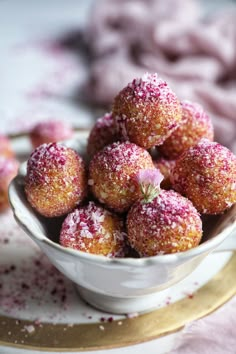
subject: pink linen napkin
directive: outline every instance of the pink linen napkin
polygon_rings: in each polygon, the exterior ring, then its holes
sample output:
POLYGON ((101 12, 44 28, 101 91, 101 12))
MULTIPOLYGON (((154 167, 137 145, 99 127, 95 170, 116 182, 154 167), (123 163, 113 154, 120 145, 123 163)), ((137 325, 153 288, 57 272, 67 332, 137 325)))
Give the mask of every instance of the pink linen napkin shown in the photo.
POLYGON ((167 81, 180 99, 189 99, 201 103, 211 115, 215 126, 215 140, 229 147, 236 152, 236 131, 235 126, 236 94, 236 6, 229 8, 223 8, 216 13, 204 15, 199 1, 191 0, 132 0, 99 0, 93 8, 84 35, 91 57, 91 63, 88 80, 82 90, 89 102, 111 105, 114 97, 122 87, 135 77, 142 75, 145 71, 156 72, 167 81))
POLYGON ((212 314, 186 325, 178 340, 177 347, 168 354, 236 354, 236 297, 235 297, 222 307, 212 314))

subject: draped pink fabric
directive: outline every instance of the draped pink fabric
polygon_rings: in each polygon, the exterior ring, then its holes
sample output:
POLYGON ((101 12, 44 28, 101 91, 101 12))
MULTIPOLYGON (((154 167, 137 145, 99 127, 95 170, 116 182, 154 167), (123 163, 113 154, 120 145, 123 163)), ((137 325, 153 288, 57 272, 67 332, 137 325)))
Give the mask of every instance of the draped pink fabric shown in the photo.
POLYGON ((207 317, 194 322, 187 325, 180 337, 175 349, 168 354, 171 354, 220 354, 236 354, 236 318, 235 314, 236 308, 236 297, 235 297, 223 307, 207 317))
POLYGON ((156 72, 168 82, 180 99, 189 99, 201 103, 210 114, 214 122, 216 140, 236 151, 236 19, 236 7, 226 8, 216 13, 206 15, 199 6, 199 2, 192 0, 100 0, 94 4, 84 36, 92 57, 89 77, 84 89, 88 99, 93 102, 101 104, 110 104, 119 90, 135 77, 141 76, 145 71, 156 72))

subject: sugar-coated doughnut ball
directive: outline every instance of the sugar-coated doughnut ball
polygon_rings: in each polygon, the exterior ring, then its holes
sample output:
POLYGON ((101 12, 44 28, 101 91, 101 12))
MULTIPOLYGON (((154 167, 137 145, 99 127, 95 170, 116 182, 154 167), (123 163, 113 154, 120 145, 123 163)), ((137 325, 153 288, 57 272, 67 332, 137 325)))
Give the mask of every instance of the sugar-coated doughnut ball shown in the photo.
POLYGON ((69 212, 79 204, 85 196, 87 183, 85 168, 82 158, 73 150, 58 143, 51 143, 41 145, 33 151, 28 161, 27 168, 27 174, 25 180, 25 190, 28 201, 39 213, 47 217, 54 217, 63 215, 69 212))
POLYGON ((9 206, 8 193, 8 188, 10 183, 12 179, 16 176, 19 165, 17 161, 13 158, 8 158, 4 156, 0 156, 0 212, 2 212, 6 210, 9 206))
POLYGON ((165 158, 161 157, 153 161, 155 167, 158 168, 164 177, 163 181, 161 183, 161 188, 165 189, 169 189, 171 188, 171 184, 170 179, 171 172, 175 165, 175 160, 169 160, 165 158))
POLYGON ((175 159, 181 155, 185 150, 199 142, 203 137, 211 141, 213 140, 213 126, 211 120, 209 116, 204 110, 202 106, 197 103, 191 102, 186 100, 181 102, 181 104, 183 115, 183 122, 164 142, 159 148, 160 152, 165 156, 170 159, 175 159))
POLYGON ((31 142, 34 148, 35 148, 42 144, 46 143, 64 141, 62 140, 70 139, 73 135, 74 134, 73 130, 68 123, 61 121, 57 120, 53 120, 51 121, 44 121, 37 123, 34 127, 30 132, 29 136, 31 140, 31 142))
POLYGON ((111 257, 124 257, 127 251, 127 237, 125 230, 124 220, 120 217, 98 205, 93 202, 88 202, 90 203, 86 206, 76 209, 67 216, 63 223, 60 235, 60 243, 61 245, 85 252, 95 254, 111 257))
POLYGON ((236 202, 236 158, 234 154, 225 147, 215 142, 211 142, 206 139, 202 139, 199 143, 185 151, 176 162, 176 164, 172 172, 171 181, 175 190, 189 198, 192 202, 199 212, 206 214, 218 214, 229 208, 233 204, 236 202))
POLYGON ((162 190, 160 194, 149 203, 138 202, 133 205, 128 213, 127 222, 127 227, 128 239, 131 246, 138 252, 140 256, 154 256, 160 254, 166 254, 180 252, 188 250, 198 245, 202 236, 202 222, 200 216, 195 208, 189 200, 173 190, 168 191, 162 190))
POLYGON ((3 135, 0 134, 0 156, 4 156, 8 158, 14 157, 15 156, 15 152, 14 154, 13 149, 10 140, 7 136, 3 135))
POLYGON ((114 118, 119 129, 125 139, 135 143, 138 145, 147 149, 163 143, 166 138, 178 127, 182 120, 182 113, 181 106, 175 94, 170 88, 165 81, 160 78, 157 74, 146 74, 141 78, 135 79, 119 92, 117 96, 115 97, 113 105, 113 112, 114 118))
POLYGON ((89 171, 89 178, 88 182, 91 187, 93 193, 97 199, 108 207, 116 211, 121 212, 127 211, 132 204, 141 196, 141 191, 138 183, 136 179, 137 174, 140 170, 152 168, 155 169, 151 157, 147 151, 133 143, 127 142, 119 143, 121 142, 109 145, 95 155, 90 164, 89 171))
POLYGON ((113 118, 112 113, 106 113, 106 114, 98 119, 90 132, 88 139, 87 152, 90 157, 91 157, 96 153, 104 148, 105 146, 110 144, 119 140, 121 140, 121 136, 119 135, 113 118))

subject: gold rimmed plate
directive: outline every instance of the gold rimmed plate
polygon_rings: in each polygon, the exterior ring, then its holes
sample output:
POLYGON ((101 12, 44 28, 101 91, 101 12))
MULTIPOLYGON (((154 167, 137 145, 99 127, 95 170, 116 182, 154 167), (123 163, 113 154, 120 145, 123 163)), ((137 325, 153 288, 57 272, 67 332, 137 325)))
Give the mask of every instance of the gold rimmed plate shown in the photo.
POLYGON ((236 283, 232 281, 234 277, 236 269, 236 254, 234 254, 223 268, 209 281, 195 292, 180 300, 151 312, 132 318, 120 319, 112 321, 91 323, 76 324, 66 323, 43 323, 38 324, 33 321, 21 320, 4 316, 0 316, 0 345, 13 346, 28 349, 35 349, 45 351, 69 351, 105 349, 130 345, 150 340, 167 334, 180 329, 187 323, 207 315, 222 305, 232 297, 236 292, 236 283))

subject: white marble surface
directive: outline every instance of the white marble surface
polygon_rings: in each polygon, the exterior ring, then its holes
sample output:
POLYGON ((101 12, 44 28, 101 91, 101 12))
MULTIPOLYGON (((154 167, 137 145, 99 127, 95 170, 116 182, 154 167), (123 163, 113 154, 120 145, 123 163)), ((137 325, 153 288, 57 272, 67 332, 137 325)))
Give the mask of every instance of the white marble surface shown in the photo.
POLYGON ((56 52, 46 46, 48 42, 73 29, 83 25, 90 7, 91 1, 70 0, 69 7, 67 1, 46 0, 40 1, 25 0, 21 1, 13 0, 6 1, 2 0, 0 4, 1 37, 0 46, 1 59, 0 72, 1 79, 0 84, 1 103, 0 114, 0 133, 14 133, 31 127, 36 121, 50 117, 70 121, 74 126, 83 127, 90 127, 93 122, 92 112, 78 102, 73 101, 73 96, 85 75, 84 65, 79 58, 68 52, 56 52), (51 95, 43 94, 43 90, 49 91, 51 95))

